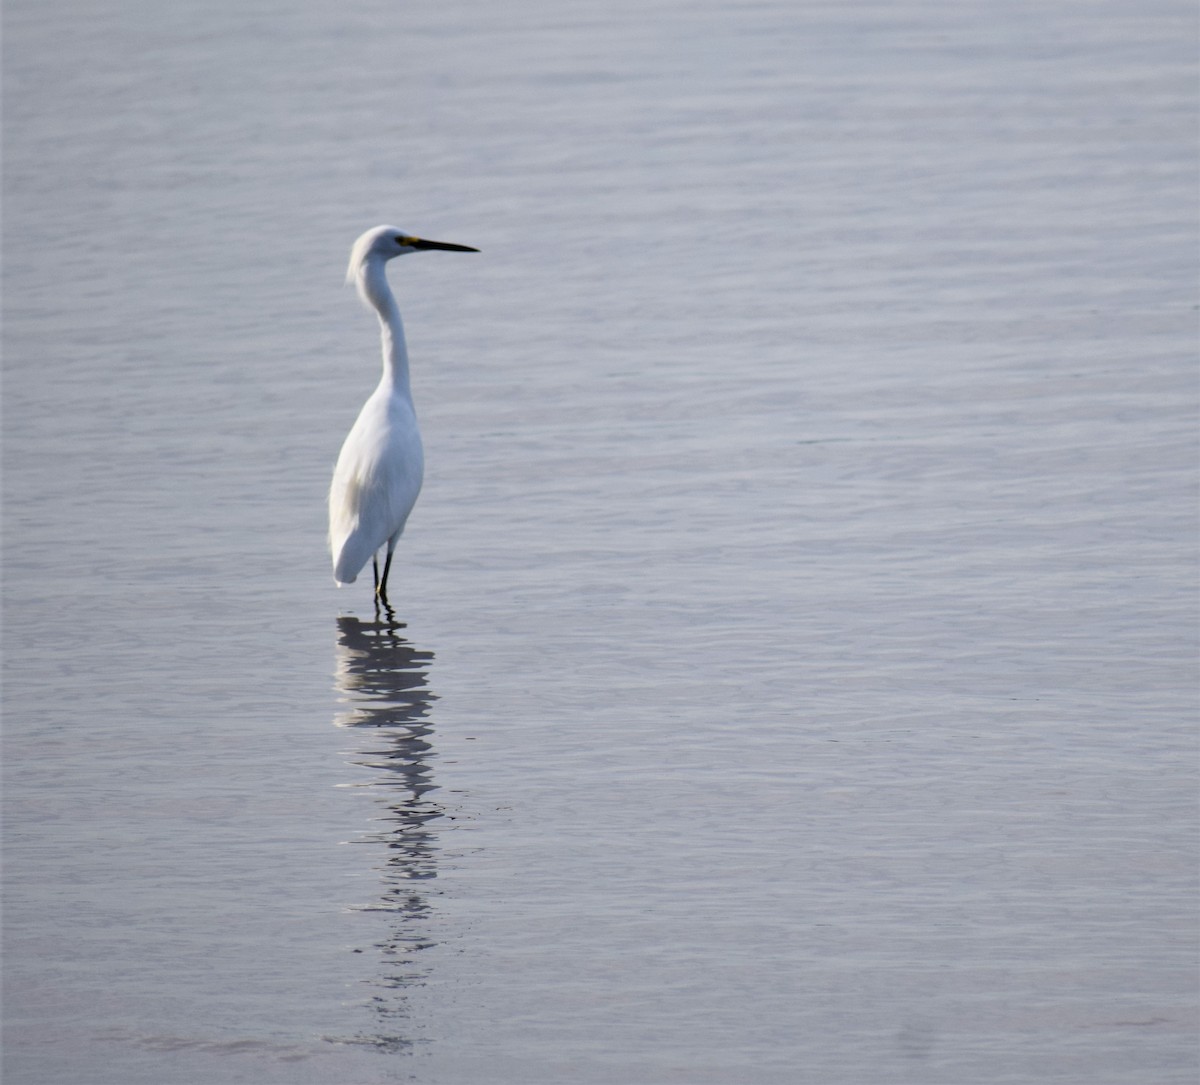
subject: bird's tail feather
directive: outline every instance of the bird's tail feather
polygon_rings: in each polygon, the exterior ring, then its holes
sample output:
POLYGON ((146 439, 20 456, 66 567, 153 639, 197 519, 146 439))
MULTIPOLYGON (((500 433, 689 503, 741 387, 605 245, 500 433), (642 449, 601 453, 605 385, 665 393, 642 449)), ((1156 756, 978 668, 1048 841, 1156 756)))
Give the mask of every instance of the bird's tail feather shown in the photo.
POLYGON ((359 573, 375 552, 374 548, 351 535, 342 545, 339 551, 335 551, 333 571, 335 581, 340 584, 350 584, 356 581, 359 573))

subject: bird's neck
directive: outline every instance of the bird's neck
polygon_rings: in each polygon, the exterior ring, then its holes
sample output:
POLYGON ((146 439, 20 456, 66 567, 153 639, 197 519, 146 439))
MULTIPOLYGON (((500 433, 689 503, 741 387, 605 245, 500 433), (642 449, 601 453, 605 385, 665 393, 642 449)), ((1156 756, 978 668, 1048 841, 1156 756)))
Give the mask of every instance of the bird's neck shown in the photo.
POLYGON ((376 311, 380 319, 383 360, 383 384, 411 401, 411 393, 408 358, 402 321, 398 306, 386 277, 385 262, 372 260, 368 262, 363 272, 362 289, 363 295, 376 311))

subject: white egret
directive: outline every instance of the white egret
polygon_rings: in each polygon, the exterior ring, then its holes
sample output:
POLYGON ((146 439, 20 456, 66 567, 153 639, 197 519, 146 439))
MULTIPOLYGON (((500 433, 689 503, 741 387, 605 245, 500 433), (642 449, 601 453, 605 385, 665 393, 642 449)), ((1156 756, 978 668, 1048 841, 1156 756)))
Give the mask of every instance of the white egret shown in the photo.
POLYGON ((355 285, 362 300, 377 311, 381 326, 383 373, 378 386, 365 404, 344 442, 335 468, 329 496, 329 536, 335 580, 340 584, 353 583, 369 557, 373 561, 376 599, 387 605, 387 581, 394 550, 421 488, 423 476, 423 450, 411 392, 408 358, 400 313, 386 276, 386 264, 392 257, 423 250, 480 251, 467 246, 423 240, 391 226, 379 226, 363 233, 353 245, 346 281, 355 285), (386 557, 381 578, 379 573, 378 553, 386 544, 386 557))

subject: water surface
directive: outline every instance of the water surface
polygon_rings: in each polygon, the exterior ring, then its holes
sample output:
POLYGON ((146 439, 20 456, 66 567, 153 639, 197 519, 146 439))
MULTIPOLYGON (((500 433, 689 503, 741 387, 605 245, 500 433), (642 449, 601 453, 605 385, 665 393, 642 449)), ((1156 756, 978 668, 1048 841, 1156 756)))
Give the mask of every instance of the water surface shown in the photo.
POLYGON ((423 11, 368 4, 38 5, 6 6, 5 319, 5 1085, 290 1083, 989 1083, 1196 1080, 1195 11, 1183 3, 930 4, 461 4, 423 11), (483 249, 479 256, 427 253, 394 263, 427 450, 427 483, 393 569, 395 615, 375 614, 363 583, 337 591, 324 553, 322 501, 335 453, 379 367, 374 320, 339 283, 351 240, 378 221, 483 249))

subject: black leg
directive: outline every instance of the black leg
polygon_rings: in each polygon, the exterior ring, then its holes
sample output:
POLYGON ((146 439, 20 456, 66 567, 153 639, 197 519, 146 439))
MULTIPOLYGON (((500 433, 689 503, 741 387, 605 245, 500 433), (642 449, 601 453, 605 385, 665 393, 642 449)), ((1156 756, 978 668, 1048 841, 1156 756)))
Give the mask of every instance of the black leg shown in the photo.
POLYGON ((379 590, 379 573, 377 555, 373 555, 372 559, 373 565, 374 589, 376 596, 378 596, 379 590))
POLYGON ((393 549, 389 547, 386 557, 381 581, 377 589, 378 595, 382 602, 387 605, 388 601, 387 594, 387 582, 393 555, 393 549))

